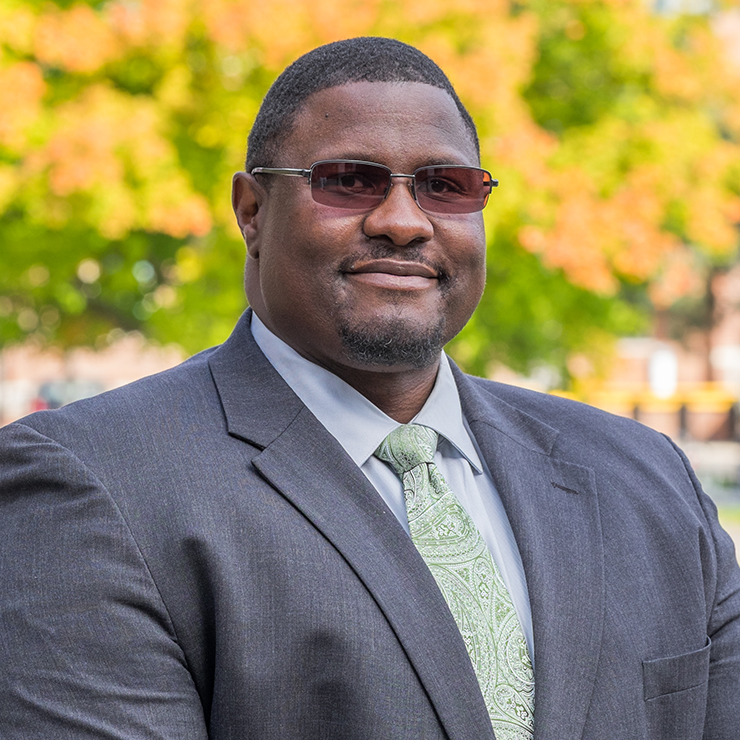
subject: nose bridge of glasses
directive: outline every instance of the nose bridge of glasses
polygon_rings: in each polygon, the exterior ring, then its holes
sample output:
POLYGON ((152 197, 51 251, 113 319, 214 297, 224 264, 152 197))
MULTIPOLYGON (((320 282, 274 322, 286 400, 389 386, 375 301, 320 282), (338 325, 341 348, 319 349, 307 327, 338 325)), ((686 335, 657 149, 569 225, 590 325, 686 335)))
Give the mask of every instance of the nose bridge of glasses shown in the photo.
POLYGON ((393 173, 388 174, 389 180, 388 189, 386 193, 386 197, 389 194, 391 186, 394 184, 394 178, 398 178, 407 180, 412 194, 415 198, 416 174, 393 173))
POLYGON ((408 189, 417 207, 420 208, 416 193, 416 174, 395 173, 391 173, 387 176, 389 177, 388 185, 384 199, 387 199, 391 192, 391 188, 394 184, 394 178, 399 179, 406 180, 408 189))

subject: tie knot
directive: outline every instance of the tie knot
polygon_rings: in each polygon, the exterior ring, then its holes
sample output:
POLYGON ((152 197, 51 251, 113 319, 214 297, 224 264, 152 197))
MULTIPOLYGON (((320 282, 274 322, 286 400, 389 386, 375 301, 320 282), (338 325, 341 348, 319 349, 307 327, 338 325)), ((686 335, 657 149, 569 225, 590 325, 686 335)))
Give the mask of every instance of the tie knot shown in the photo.
POLYGON ((435 431, 425 426, 414 424, 399 426, 385 438, 374 453, 376 457, 391 464, 398 475, 402 477, 404 473, 423 463, 432 463, 437 445, 438 436, 435 431))

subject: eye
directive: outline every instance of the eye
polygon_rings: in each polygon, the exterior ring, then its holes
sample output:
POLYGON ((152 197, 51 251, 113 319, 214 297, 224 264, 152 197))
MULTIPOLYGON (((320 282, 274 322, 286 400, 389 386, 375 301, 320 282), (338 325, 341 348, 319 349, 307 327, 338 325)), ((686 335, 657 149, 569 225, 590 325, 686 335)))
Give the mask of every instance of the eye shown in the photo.
POLYGON ((427 192, 440 195, 447 195, 461 192, 460 186, 450 179, 441 177, 430 177, 425 183, 427 192))
POLYGON ((352 193, 362 193, 374 190, 374 184, 369 178, 357 173, 346 173, 337 177, 333 186, 352 193))
POLYGON ((323 176, 319 178, 319 185, 322 190, 330 191, 338 195, 362 195, 376 192, 376 184, 373 179, 360 173, 354 172, 348 172, 346 173, 339 173, 328 176, 323 176))

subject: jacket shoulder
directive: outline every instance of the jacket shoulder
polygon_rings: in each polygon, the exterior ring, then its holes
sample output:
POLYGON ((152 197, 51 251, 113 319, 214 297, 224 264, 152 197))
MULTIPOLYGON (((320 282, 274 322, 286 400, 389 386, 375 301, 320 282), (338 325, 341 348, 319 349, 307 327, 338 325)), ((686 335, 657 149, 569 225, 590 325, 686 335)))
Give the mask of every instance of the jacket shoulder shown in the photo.
POLYGON ((581 426, 593 430, 595 424, 599 428, 612 428, 619 431, 628 430, 638 433, 644 432, 649 436, 663 436, 632 419, 616 415, 582 402, 556 395, 515 386, 468 375, 466 379, 470 382, 484 395, 503 402, 561 431, 575 431, 581 426))
POLYGON ((203 417, 203 412, 220 413, 220 408, 208 365, 211 349, 200 353, 172 368, 86 399, 79 400, 58 409, 36 412, 13 423, 9 427, 24 426, 65 446, 79 450, 118 446, 123 449, 137 436, 156 438, 168 436, 167 429, 171 431, 195 416, 203 417))
POLYGON ((680 476, 685 476, 688 464, 684 455, 668 437, 632 419, 616 415, 578 401, 471 376, 464 376, 476 391, 474 395, 484 406, 483 416, 490 414, 492 420, 501 415, 501 409, 507 409, 509 420, 514 416, 518 423, 526 424, 527 418, 535 424, 550 429, 554 439, 553 454, 563 456, 586 466, 593 466, 596 460, 608 460, 619 461, 619 467, 634 466, 641 468, 650 467, 670 469, 680 476))

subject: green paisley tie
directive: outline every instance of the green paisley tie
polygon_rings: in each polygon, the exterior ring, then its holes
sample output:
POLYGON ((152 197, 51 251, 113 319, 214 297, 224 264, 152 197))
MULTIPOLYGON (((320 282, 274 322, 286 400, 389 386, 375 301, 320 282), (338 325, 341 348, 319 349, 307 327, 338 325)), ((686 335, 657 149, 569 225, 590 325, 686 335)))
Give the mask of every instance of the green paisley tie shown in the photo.
POLYGON ((436 431, 420 425, 404 425, 391 432, 376 450, 375 455, 390 464, 402 479, 411 537, 434 577, 452 612, 467 648, 498 740, 531 740, 533 733, 534 684, 532 665, 523 633, 510 596, 497 567, 481 535, 470 517, 457 500, 433 461, 438 439, 436 431))

